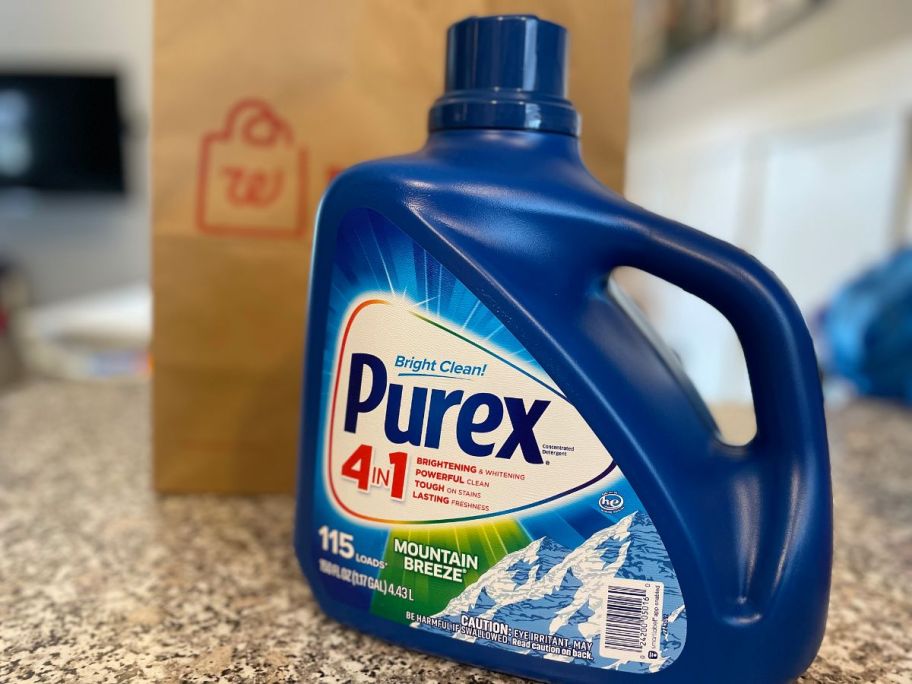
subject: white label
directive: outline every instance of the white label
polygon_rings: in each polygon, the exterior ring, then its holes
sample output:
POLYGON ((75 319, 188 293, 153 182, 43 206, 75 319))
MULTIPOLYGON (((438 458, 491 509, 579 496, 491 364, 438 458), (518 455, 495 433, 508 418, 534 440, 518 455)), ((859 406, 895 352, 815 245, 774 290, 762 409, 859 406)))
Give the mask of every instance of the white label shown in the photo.
POLYGON ((336 356, 327 457, 328 483, 338 505, 351 516, 375 522, 406 523, 454 521, 500 515, 550 503, 598 483, 603 488, 619 475, 608 452, 577 411, 541 368, 517 359, 407 301, 365 296, 350 308, 336 356))

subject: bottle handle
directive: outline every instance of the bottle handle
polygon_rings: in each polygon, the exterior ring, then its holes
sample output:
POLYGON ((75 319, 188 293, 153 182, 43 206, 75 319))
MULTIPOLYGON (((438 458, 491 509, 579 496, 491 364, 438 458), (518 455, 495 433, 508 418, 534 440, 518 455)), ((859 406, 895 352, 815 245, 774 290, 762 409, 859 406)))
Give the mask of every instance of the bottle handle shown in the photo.
POLYGON ((605 273, 621 266, 635 267, 670 282, 713 306, 731 323, 744 350, 757 419, 757 435, 745 448, 748 454, 786 455, 790 458, 789 471, 803 479, 829 473, 823 405, 814 351, 806 325, 793 299, 774 275, 746 252, 705 234, 638 208, 623 212, 620 227, 626 239, 618 241, 599 268, 605 273))

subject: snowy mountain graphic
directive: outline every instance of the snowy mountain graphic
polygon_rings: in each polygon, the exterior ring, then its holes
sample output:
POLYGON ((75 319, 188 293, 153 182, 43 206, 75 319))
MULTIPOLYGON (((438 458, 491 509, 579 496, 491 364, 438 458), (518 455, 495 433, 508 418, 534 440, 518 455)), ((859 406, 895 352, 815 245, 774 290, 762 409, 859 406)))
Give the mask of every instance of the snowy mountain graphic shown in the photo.
MULTIPOLYGON (((460 625, 464 615, 507 623, 515 630, 528 630, 544 634, 592 641, 592 661, 550 654, 479 639, 463 634, 456 634, 454 638, 549 658, 633 672, 656 670, 674 659, 683 646, 686 633, 686 617, 679 585, 663 544, 653 524, 645 513, 638 511, 628 515, 612 526, 596 533, 575 549, 569 549, 547 537, 537 539, 524 548, 504 557, 455 598, 435 617, 460 625), (620 661, 599 655, 603 605, 610 581, 614 578, 660 581, 665 584, 663 612, 667 617, 667 632, 662 641, 661 657, 651 663, 620 661)), ((413 622, 415 627, 452 637, 452 632, 413 622)))

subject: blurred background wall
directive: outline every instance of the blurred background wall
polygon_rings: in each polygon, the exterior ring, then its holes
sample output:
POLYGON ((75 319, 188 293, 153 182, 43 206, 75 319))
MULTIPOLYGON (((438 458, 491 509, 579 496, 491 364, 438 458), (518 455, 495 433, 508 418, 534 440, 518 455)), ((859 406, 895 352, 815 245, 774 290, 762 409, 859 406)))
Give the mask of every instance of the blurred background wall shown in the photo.
MULTIPOLYGON (((908 241, 912 234, 909 218, 909 125, 912 103, 912 3, 902 0, 850 0, 737 2, 638 0, 635 36, 639 69, 633 88, 627 191, 631 200, 745 248, 771 267, 790 289, 812 326, 837 289, 908 241)), ((750 396, 739 346, 729 326, 712 309, 661 283, 635 277, 628 286, 681 358, 703 394, 712 401, 744 401, 750 396)))
POLYGON ((31 302, 39 305, 148 280, 148 115, 150 103, 152 0, 113 2, 106 0, 82 0, 73 3, 56 0, 5 0, 0 3, 0 73, 50 72, 59 74, 110 73, 117 75, 123 130, 126 193, 35 192, 27 189, 0 192, 0 256, 16 264, 28 282, 31 302))

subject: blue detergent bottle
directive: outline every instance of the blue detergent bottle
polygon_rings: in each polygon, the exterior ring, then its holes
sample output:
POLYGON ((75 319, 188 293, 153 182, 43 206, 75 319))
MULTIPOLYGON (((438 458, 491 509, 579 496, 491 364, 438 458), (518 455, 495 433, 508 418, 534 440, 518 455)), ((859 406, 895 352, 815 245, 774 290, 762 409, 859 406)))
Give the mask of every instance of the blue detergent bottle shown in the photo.
POLYGON ((629 203, 593 179, 580 160, 579 116, 566 98, 566 30, 534 16, 496 16, 459 21, 448 33, 446 91, 430 111, 428 143, 417 153, 356 165, 334 181, 320 206, 312 267, 295 544, 298 556, 322 609, 342 622, 401 645, 509 673, 558 682, 775 684, 796 678, 813 660, 824 633, 831 567, 831 490, 823 406, 812 344, 799 311, 776 277, 745 252, 629 203), (731 322, 745 351, 758 425, 756 438, 740 448, 723 442, 708 412, 671 355, 663 351, 620 295, 606 288, 609 273, 628 265, 670 281, 714 306, 731 322))

